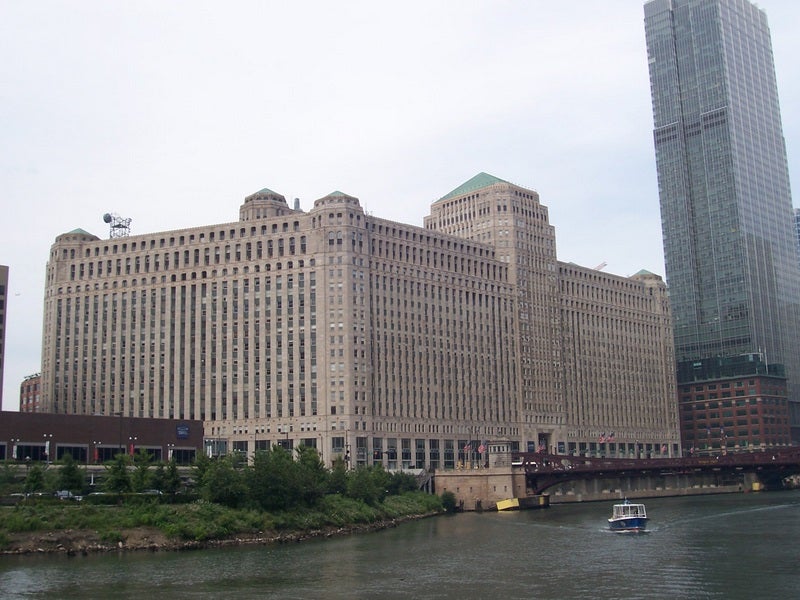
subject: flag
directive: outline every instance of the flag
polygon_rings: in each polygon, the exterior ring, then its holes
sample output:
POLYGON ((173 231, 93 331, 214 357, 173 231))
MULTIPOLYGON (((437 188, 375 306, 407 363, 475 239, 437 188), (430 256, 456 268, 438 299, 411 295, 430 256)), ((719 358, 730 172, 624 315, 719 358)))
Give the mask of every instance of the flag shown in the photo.
POLYGON ((12 458, 16 460, 17 458, 17 447, 18 447, 16 443, 14 443, 12 450, 12 458))
POLYGON ((486 446, 483 444, 481 444, 478 448, 478 452, 481 454, 483 454, 486 450, 486 446))
POLYGON ((661 448, 661 453, 663 454, 667 453, 667 446, 665 443, 661 448))
POLYGON ((468 443, 463 447, 464 452, 470 452, 471 450, 471 445, 472 444, 468 443))
POLYGON ((604 432, 600 435, 599 440, 600 444, 601 443, 605 442, 605 432, 604 432))
POLYGON ((50 450, 50 442, 48 439, 45 444, 45 448, 44 453, 46 456, 49 456, 50 450))
POLYGON ((134 445, 132 442, 129 449, 131 457, 132 456, 134 456, 135 452, 134 445))
POLYGON ((607 439, 607 441, 613 441, 615 436, 615 433, 613 432, 611 432, 607 439))

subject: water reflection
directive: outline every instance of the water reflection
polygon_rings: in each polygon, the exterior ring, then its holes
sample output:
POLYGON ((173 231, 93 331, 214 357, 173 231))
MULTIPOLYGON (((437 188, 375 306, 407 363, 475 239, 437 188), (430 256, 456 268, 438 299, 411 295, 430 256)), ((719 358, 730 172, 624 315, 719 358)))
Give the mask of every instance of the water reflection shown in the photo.
POLYGON ((553 507, 549 510, 509 513, 468 514, 422 520, 378 533, 282 545, 174 553, 146 553, 81 557, 37 556, 0 558, 0 598, 140 598, 155 594, 172 598, 444 598, 582 598, 599 596, 618 598, 705 598, 792 597, 800 586, 795 546, 800 530, 800 492, 657 499, 647 501, 651 533, 644 535, 618 535, 606 530, 610 502, 553 507))

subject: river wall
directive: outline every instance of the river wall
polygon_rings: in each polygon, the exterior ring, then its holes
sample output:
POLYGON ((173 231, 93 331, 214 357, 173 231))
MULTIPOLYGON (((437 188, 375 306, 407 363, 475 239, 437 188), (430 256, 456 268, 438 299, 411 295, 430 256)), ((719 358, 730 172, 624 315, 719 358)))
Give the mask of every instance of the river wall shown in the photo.
MULTIPOLYGON (((761 490, 758 479, 753 474, 743 473, 728 475, 717 473, 676 474, 606 477, 566 481, 542 491, 549 495, 549 504, 616 500, 625 496, 629 499, 731 493, 761 490)), ((467 511, 495 510, 498 502, 512 498, 528 498, 534 493, 526 487, 525 471, 508 467, 489 468, 436 471, 433 477, 434 492, 438 494, 448 491, 455 495, 458 506, 467 511)))

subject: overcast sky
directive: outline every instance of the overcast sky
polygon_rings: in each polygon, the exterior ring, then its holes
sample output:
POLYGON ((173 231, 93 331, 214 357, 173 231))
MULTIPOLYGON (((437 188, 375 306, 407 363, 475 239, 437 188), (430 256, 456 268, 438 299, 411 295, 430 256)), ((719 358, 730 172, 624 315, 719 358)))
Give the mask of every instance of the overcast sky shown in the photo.
MULTIPOLYGON (((538 191, 555 227, 559 259, 627 276, 643 268, 664 275, 642 0, 415 1, 269 2, 0 0, 0 186, 3 208, 0 223, 0 264, 10 265, 3 409, 17 410, 22 377, 40 370, 43 288, 48 250, 58 234, 80 227, 105 239, 109 234, 101 215, 110 211, 132 219, 132 234, 235 221, 244 197, 266 186, 309 209, 315 200, 337 190, 358 197, 364 209, 376 216, 421 226, 431 203, 481 171, 538 191)), ((800 1, 760 0, 770 22, 792 179, 798 187, 800 142, 800 79, 796 60, 800 55, 800 1)))

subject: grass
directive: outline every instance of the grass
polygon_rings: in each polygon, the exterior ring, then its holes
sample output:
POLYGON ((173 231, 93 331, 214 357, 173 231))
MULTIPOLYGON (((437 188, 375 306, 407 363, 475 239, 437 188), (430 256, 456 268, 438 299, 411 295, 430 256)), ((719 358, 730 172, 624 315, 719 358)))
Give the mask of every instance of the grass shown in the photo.
POLYGON ((0 507, 0 549, 8 548, 11 534, 67 530, 90 530, 96 532, 104 542, 116 542, 123 538, 123 530, 141 527, 155 527, 173 540, 190 541, 204 541, 230 538, 245 534, 299 532, 311 531, 325 528, 367 524, 410 516, 425 515, 443 511, 440 497, 418 492, 410 492, 396 496, 390 496, 376 506, 369 506, 362 502, 336 495, 327 496, 313 509, 305 508, 280 512, 268 512, 246 509, 233 509, 201 500, 186 504, 136 503, 125 503, 117 505, 98 505, 68 502, 23 502, 14 506, 0 507))

